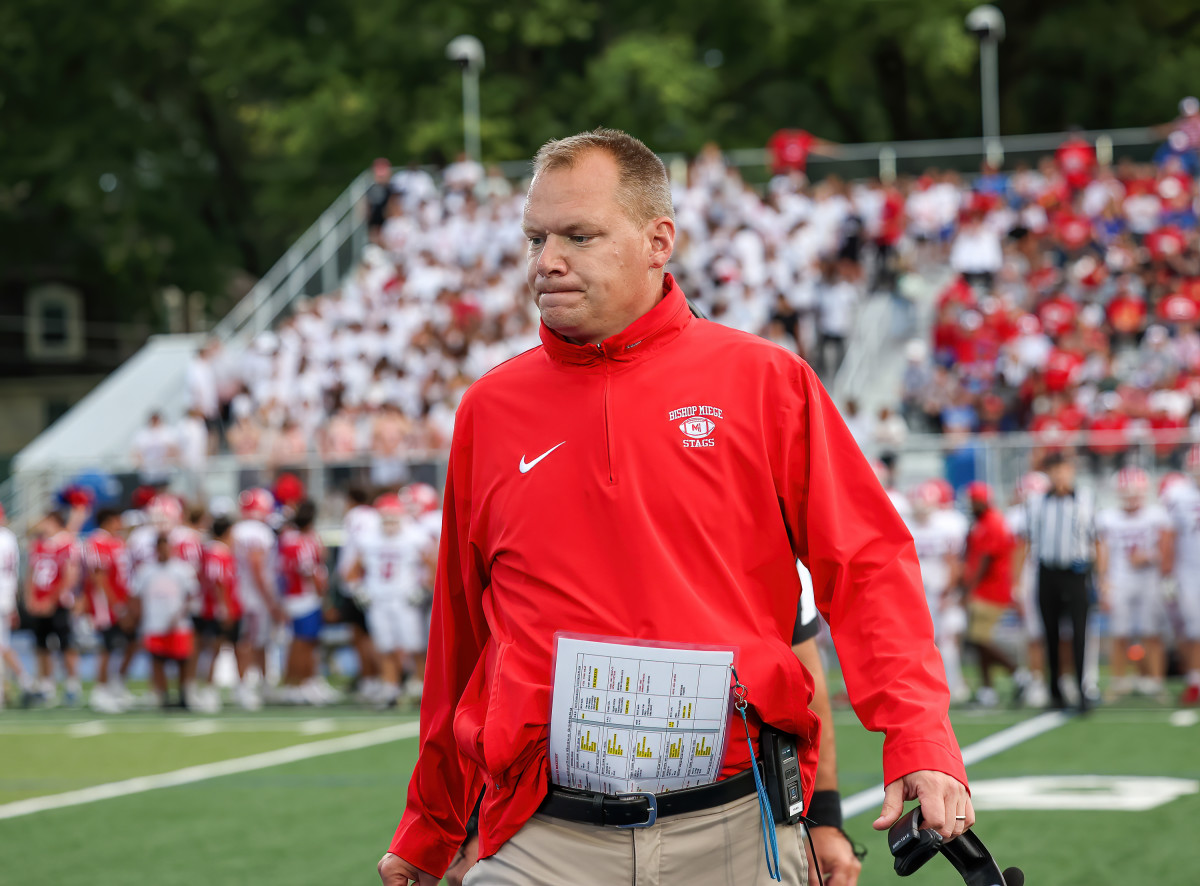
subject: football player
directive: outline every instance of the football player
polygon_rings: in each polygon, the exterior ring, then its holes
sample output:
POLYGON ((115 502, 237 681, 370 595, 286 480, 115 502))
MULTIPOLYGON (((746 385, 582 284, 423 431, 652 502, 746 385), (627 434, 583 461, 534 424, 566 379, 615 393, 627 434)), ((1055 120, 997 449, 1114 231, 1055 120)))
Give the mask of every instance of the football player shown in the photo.
POLYGON ((240 680, 236 701, 246 710, 257 710, 262 704, 261 695, 251 673, 257 671, 257 684, 266 683, 266 651, 274 624, 283 624, 287 617, 278 600, 276 561, 276 535, 266 522, 273 509, 273 499, 267 489, 253 488, 243 492, 239 499, 242 517, 232 528, 232 547, 238 572, 238 588, 243 610, 237 654, 240 680))
POLYGON ((1194 445, 1188 452, 1186 460, 1187 480, 1172 487, 1166 501, 1173 531, 1173 558, 1178 597, 1179 614, 1182 622, 1183 634, 1181 645, 1186 684, 1181 699, 1182 704, 1193 705, 1200 703, 1200 445, 1194 445))
POLYGON ((1166 617, 1159 579, 1173 569, 1169 517, 1159 505, 1146 503, 1150 480, 1142 468, 1130 467, 1120 470, 1115 478, 1120 507, 1101 510, 1096 517, 1097 539, 1097 572, 1101 607, 1109 612, 1112 643, 1110 696, 1116 698, 1129 694, 1136 687, 1149 696, 1162 695, 1166 661, 1162 638, 1166 617), (1145 648, 1145 676, 1137 684, 1128 674, 1130 640, 1139 636, 1145 648))
POLYGON ((90 616, 102 643, 98 658, 96 681, 89 699, 91 706, 101 713, 116 713, 127 709, 134 702, 125 681, 137 647, 137 626, 129 599, 129 561, 125 543, 121 535, 122 517, 117 510, 105 508, 97 512, 95 519, 96 527, 83 544, 85 610, 90 616), (111 656, 119 650, 122 655, 115 673, 110 671, 111 656))
POLYGON ((11 629, 16 628, 18 616, 16 603, 19 580, 19 545, 15 534, 6 526, 6 513, 0 505, 0 708, 4 705, 5 673, 7 669, 17 681, 23 696, 28 698, 33 686, 32 681, 10 644, 11 629))
POLYGON ((926 481, 910 491, 911 514, 909 529, 913 536, 927 600, 934 626, 936 642, 943 660, 952 701, 962 703, 970 699, 970 691, 963 677, 961 665, 961 637, 966 628, 966 614, 955 592, 961 571, 963 539, 953 521, 938 517, 940 501, 939 489, 933 484, 926 481))
POLYGON ((35 529, 36 538, 30 548, 28 573, 26 578, 25 607, 31 618, 37 653, 39 680, 38 693, 43 701, 52 701, 57 693, 49 640, 53 636, 67 676, 65 701, 69 704, 77 703, 82 687, 77 674, 78 656, 72 631, 71 616, 76 603, 81 572, 76 538, 57 511, 49 511, 35 529))
POLYGON ((361 540, 357 548, 357 558, 347 577, 352 583, 361 579, 369 631, 379 655, 384 688, 379 701, 390 706, 401 696, 400 679, 407 665, 411 668, 409 680, 404 689, 411 695, 419 697, 423 685, 424 655, 429 639, 419 607, 421 553, 426 537, 408 516, 406 507, 398 496, 389 494, 377 500, 375 506, 380 516, 380 531, 361 540))
POLYGON ((328 695, 327 683, 318 680, 317 657, 316 652, 322 621, 322 601, 328 586, 328 576, 325 564, 325 550, 314 530, 316 506, 311 500, 304 500, 298 505, 291 525, 284 530, 279 539, 279 570, 282 586, 282 603, 292 625, 292 641, 289 648, 283 679, 283 696, 286 701, 322 705, 334 700, 328 695))

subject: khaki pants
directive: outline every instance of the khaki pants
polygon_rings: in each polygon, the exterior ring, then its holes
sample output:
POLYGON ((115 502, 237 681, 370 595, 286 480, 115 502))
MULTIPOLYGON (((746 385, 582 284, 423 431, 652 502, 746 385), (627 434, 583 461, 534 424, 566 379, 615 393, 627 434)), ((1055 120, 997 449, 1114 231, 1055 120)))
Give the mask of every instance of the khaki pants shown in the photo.
MULTIPOLYGON (((757 796, 753 794, 728 804, 691 814, 662 818, 651 828, 627 830, 565 821, 537 813, 496 854, 475 864, 464 880, 464 886, 687 886, 755 886, 773 883, 767 872, 757 796)), ((807 860, 802 843, 802 827, 776 825, 782 883, 786 886, 808 886, 807 860)))

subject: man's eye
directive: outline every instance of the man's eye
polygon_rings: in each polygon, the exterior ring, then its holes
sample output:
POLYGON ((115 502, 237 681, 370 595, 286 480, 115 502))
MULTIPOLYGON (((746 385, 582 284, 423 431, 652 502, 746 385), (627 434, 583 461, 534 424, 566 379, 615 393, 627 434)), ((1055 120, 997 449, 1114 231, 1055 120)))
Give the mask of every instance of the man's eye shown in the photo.
POLYGON ((534 236, 530 235, 532 236, 528 236, 528 242, 531 247, 540 247, 543 242, 543 238, 539 236, 534 236))
POLYGON ((577 244, 582 244, 587 242, 593 238, 589 235, 573 235, 570 239, 577 244))

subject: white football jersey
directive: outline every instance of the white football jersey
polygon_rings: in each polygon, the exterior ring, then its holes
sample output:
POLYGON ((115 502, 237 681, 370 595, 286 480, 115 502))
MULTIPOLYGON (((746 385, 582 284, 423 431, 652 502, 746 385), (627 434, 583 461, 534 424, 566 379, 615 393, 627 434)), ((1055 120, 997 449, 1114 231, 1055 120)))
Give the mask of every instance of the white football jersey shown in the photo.
POLYGON ((966 539, 970 530, 970 522, 966 515, 951 506, 934 512, 932 520, 946 527, 947 531, 957 540, 960 552, 965 548, 966 539))
POLYGON ((178 630, 191 632, 190 598, 198 594, 199 586, 194 570, 182 560, 171 558, 165 563, 156 562, 145 564, 134 578, 131 593, 142 600, 141 630, 147 636, 161 635, 178 630))
POLYGON ((915 519, 908 526, 913 537, 927 599, 932 609, 936 607, 950 580, 950 569, 947 563, 947 556, 961 556, 963 542, 952 522, 938 518, 935 512, 923 523, 915 519))
POLYGON ((371 600, 393 599, 410 599, 420 590, 422 553, 428 537, 412 522, 405 524, 394 534, 389 535, 381 530, 360 539, 356 553, 363 566, 363 589, 371 600))
POLYGON ((380 532, 380 516, 374 508, 367 505, 358 505, 348 510, 343 519, 343 543, 338 553, 337 566, 338 573, 344 578, 352 565, 358 557, 358 551, 362 540, 380 532))
POLYGON ((1016 539, 1025 539, 1028 545, 1021 574, 1015 577, 1016 581, 1015 591, 1018 598, 1027 601, 1031 599, 1030 594, 1035 587, 1037 556, 1026 536, 1028 523, 1028 507, 1024 504, 1016 504, 1008 508, 1005 512, 1005 518, 1010 531, 1016 539))
POLYGON ((1107 508, 1098 513, 1095 520, 1098 538, 1105 543, 1108 551, 1108 580, 1114 584, 1127 585, 1144 585, 1155 580, 1158 574, 1157 566, 1153 564, 1136 568, 1130 560, 1136 551, 1157 561, 1160 533, 1171 525, 1164 509, 1157 505, 1149 505, 1132 512, 1117 508, 1107 508))
POLYGON ((278 595, 275 558, 276 538, 274 531, 260 520, 244 519, 235 524, 231 531, 231 545, 237 567, 239 586, 243 603, 248 609, 263 605, 261 594, 264 590, 273 597, 278 595), (255 551, 263 551, 265 555, 265 570, 268 587, 260 590, 251 565, 251 554, 255 551))
POLYGON ((17 537, 9 528, 0 526, 0 617, 7 618, 16 608, 17 593, 19 574, 19 549, 17 537))
POLYGON ((1175 534, 1175 570, 1178 575, 1196 575, 1200 570, 1200 490, 1195 483, 1180 483, 1173 487, 1167 501, 1167 506, 1171 524, 1175 534))

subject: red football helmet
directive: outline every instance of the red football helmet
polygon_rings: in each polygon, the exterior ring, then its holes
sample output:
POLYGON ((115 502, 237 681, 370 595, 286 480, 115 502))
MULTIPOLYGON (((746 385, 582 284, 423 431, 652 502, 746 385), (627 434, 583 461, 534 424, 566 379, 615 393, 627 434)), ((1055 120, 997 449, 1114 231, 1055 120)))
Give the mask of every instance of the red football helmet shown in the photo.
POLYGON ((388 493, 377 498, 374 504, 375 509, 384 517, 398 518, 404 516, 407 510, 403 501, 398 495, 388 493))
POLYGON ((1030 471, 1022 476, 1017 482, 1015 489, 1018 500, 1023 501, 1032 495, 1043 495, 1049 491, 1051 484, 1047 475, 1039 471, 1030 471))
POLYGON ((1145 497, 1149 489, 1149 479, 1147 474, 1143 469, 1136 467, 1126 467, 1117 472, 1115 483, 1118 495, 1122 502, 1127 505, 1140 503, 1145 497))
POLYGON ((992 499, 992 491, 989 485, 982 481, 973 481, 966 486, 966 496, 969 502, 974 503, 990 504, 992 499))
POLYGON ((909 491, 908 498, 915 512, 919 514, 927 514, 937 509, 940 504, 940 495, 936 486, 931 482, 927 481, 919 484, 909 491))
POLYGON ((147 512, 151 522, 159 528, 172 528, 181 524, 183 520, 183 506, 176 497, 166 494, 159 494, 147 505, 147 512))
POLYGON ((259 487, 245 490, 239 495, 239 504, 242 515, 250 519, 259 519, 264 518, 270 514, 274 508, 274 500, 271 493, 267 489, 259 487))
POLYGON ((954 490, 951 484, 943 478, 935 478, 927 481, 936 490, 938 503, 942 508, 951 507, 953 506, 955 498, 954 490))
POLYGON ((414 483, 408 487, 411 503, 416 514, 421 515, 429 513, 439 508, 439 497, 435 487, 425 483, 414 483))

